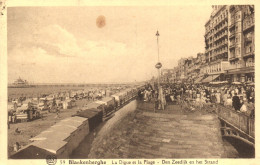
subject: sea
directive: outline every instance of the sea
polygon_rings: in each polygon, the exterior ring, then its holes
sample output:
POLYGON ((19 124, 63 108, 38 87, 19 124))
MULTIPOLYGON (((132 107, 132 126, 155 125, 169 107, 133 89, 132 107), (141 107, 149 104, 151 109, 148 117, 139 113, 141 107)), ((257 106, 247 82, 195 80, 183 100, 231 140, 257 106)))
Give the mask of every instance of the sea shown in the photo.
POLYGON ((99 89, 103 88, 104 89, 106 87, 99 87, 96 85, 94 86, 87 86, 83 87, 75 86, 39 86, 27 88, 8 88, 8 96, 9 100, 11 98, 13 99, 21 97, 35 97, 39 96, 43 94, 47 94, 46 95, 54 93, 70 91, 83 90, 88 90, 99 89))

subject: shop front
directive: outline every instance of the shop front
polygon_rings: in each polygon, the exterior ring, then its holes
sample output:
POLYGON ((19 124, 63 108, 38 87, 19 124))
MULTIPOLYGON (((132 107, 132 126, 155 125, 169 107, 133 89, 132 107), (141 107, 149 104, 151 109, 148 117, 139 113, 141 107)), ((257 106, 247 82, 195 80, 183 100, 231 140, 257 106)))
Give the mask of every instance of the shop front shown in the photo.
POLYGON ((231 82, 254 82, 255 77, 254 76, 254 71, 255 73, 254 66, 250 66, 250 67, 239 68, 235 69, 231 69, 226 71, 225 76, 226 81, 231 82))

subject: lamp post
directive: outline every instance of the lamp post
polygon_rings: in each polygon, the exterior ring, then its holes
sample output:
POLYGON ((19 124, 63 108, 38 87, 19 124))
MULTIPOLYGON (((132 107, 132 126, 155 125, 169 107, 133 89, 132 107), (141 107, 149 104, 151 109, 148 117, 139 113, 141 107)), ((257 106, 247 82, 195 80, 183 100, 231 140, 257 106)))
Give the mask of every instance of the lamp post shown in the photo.
POLYGON ((160 64, 159 53, 159 35, 160 37, 158 29, 156 34, 157 38, 157 42, 158 54, 158 61, 156 65, 155 66, 158 70, 158 88, 159 90, 160 82, 160 69, 162 66, 161 62, 160 64))

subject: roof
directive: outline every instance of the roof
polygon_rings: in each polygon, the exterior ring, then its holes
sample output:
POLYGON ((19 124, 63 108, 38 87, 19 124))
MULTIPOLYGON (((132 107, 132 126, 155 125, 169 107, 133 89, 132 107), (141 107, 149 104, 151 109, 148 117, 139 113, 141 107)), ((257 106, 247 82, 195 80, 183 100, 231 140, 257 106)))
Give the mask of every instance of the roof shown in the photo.
POLYGON ((87 119, 82 117, 77 116, 75 116, 71 118, 74 119, 78 121, 85 122, 89 119, 87 119))
POLYGON ((120 98, 120 96, 115 94, 111 95, 112 98, 113 96, 116 100, 120 98))
POLYGON ((87 109, 89 110, 85 110, 80 112, 76 114, 76 116, 88 118, 90 119, 99 114, 101 111, 96 109, 87 109))
POLYGON ((85 107, 89 109, 93 109, 92 108, 96 109, 103 106, 97 103, 93 102, 91 103, 86 105, 85 107))
POLYGON ((122 90, 124 91, 121 91, 117 93, 113 94, 116 96, 121 96, 126 94, 127 92, 127 90, 122 90))
POLYGON ((95 103, 101 104, 105 104, 106 106, 107 102, 103 101, 97 100, 95 103))
POLYGON ((55 154, 57 153, 57 151, 64 147, 66 147, 64 146, 68 143, 62 140, 54 140, 50 138, 45 140, 40 141, 36 141, 30 144, 40 148, 44 149, 55 154))
POLYGON ((57 141, 64 140, 70 136, 71 134, 67 132, 58 132, 60 133, 55 132, 51 131, 53 132, 43 132, 40 134, 30 139, 30 141, 41 141, 45 140, 50 139, 57 141))
POLYGON ((53 155, 54 154, 48 151, 33 145, 29 145, 29 146, 19 151, 10 157, 12 159, 47 159, 45 158, 49 155, 53 155))
POLYGON ((112 97, 104 97, 103 99, 102 97, 102 101, 106 102, 114 100, 112 97))
POLYGON ((14 105, 12 104, 8 104, 7 106, 8 110, 14 109, 14 105))
POLYGON ((18 112, 20 110, 27 110, 28 108, 28 104, 22 104, 22 106, 17 108, 18 112))
POLYGON ((51 127, 50 130, 53 130, 55 132, 63 132, 66 133, 64 132, 71 133, 72 133, 77 130, 77 127, 73 126, 66 125, 62 125, 62 123, 57 123, 57 124, 51 127))
MULTIPOLYGON (((58 123, 56 124, 64 125, 65 126, 69 126, 78 127, 83 124, 83 121, 80 121, 75 118, 69 117, 71 118, 69 118, 62 120, 58 123)), ((86 118, 85 120, 87 120, 86 118)))

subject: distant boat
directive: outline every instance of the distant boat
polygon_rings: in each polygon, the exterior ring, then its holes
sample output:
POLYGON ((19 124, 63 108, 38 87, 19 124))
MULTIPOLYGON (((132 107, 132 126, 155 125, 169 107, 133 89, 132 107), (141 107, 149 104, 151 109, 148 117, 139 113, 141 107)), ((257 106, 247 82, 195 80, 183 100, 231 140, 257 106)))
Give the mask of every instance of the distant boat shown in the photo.
POLYGON ((16 81, 13 81, 15 82, 9 85, 8 84, 8 88, 26 88, 35 87, 35 85, 28 84, 30 83, 26 80, 24 80, 19 77, 16 81))

